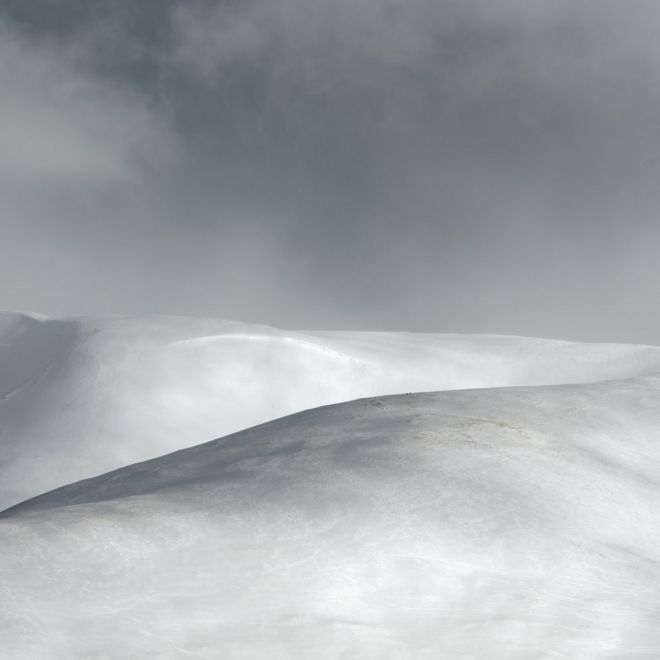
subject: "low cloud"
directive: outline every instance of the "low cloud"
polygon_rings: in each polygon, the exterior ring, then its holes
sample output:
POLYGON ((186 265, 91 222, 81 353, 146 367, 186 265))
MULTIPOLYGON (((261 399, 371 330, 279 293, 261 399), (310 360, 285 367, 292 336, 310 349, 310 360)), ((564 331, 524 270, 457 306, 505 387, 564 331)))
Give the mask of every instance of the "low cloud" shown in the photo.
POLYGON ((38 41, 23 34, 14 26, 0 22, 0 87, 2 94, 0 105, 0 174, 3 186, 30 188, 31 193, 44 186, 101 186, 127 182, 140 175, 142 168, 152 166, 172 156, 174 144, 162 119, 151 110, 147 101, 133 91, 100 79, 84 69, 73 53, 54 41, 38 41))
POLYGON ((659 342, 660 318, 648 283, 660 278, 655 252, 660 243, 657 210, 660 205, 660 41, 656 36, 660 7, 650 0, 501 0, 240 0, 142 3, 63 0, 56 16, 47 0, 7 1, 0 50, 2 173, 0 264, 0 306, 28 307, 47 312, 91 311, 212 314, 289 326, 474 331, 659 342), (25 275, 23 265, 32 253, 59 273, 57 278, 25 275))

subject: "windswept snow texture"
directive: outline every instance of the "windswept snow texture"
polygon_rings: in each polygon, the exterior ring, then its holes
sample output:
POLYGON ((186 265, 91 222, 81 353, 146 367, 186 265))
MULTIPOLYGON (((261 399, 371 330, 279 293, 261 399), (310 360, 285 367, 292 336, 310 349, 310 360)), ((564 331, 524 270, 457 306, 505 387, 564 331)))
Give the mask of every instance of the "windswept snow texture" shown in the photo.
POLYGON ((408 392, 482 387, 587 382, 640 375, 660 370, 660 348, 618 345, 594 345, 515 337, 396 333, 296 332, 213 319, 201 320, 171 317, 50 319, 17 314, 0 314, 0 509, 61 485, 198 443, 300 410, 361 397, 408 392))
POLYGON ((48 493, 6 512, 0 522, 0 658, 311 658, 404 659, 473 658, 499 660, 542 658, 613 659, 658 658, 660 636, 660 376, 583 385, 462 391, 373 398, 304 412, 48 493))

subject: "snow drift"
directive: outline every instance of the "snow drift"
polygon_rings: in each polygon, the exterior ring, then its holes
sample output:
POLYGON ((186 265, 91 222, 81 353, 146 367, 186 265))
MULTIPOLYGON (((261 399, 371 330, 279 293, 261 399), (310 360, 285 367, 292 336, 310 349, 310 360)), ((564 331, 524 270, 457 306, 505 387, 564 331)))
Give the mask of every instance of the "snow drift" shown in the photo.
POLYGON ((19 314, 0 314, 0 509, 61 485, 236 431, 292 412, 356 398, 402 392, 500 386, 585 382, 640 375, 660 369, 660 348, 618 345, 593 345, 512 337, 395 333, 295 332, 254 325, 215 320, 166 317, 52 319, 19 314))
POLYGON ((583 385, 478 390, 379 397, 304 412, 53 491, 6 511, 0 523, 0 656, 22 658, 102 657, 299 658, 582 658, 652 658, 660 647, 660 376, 583 385))

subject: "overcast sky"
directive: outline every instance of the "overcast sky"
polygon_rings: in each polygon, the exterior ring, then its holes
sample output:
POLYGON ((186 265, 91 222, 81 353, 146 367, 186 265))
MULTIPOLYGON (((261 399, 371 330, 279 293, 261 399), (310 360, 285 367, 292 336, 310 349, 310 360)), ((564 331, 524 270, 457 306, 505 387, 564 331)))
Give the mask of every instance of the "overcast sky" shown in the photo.
POLYGON ((0 307, 53 314, 191 314, 263 322, 283 327, 507 333, 582 339, 660 343, 660 4, 655 0, 232 0, 217 2, 186 0, 1 0, 0 5, 0 307))

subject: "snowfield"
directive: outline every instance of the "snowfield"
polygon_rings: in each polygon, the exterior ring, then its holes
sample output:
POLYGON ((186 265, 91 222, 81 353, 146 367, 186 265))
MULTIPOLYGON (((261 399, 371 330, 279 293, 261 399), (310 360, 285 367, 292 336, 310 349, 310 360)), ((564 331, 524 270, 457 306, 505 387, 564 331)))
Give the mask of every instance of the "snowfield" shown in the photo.
POLYGON ((0 656, 10 658, 482 658, 508 660, 512 658, 657 658, 660 645, 660 376, 585 385, 491 389, 372 398, 307 411, 57 490, 8 510, 0 522, 0 656))
POLYGON ((295 332, 225 321, 159 317, 51 319, 21 314, 0 314, 0 496, 7 509, 0 514, 0 659, 136 658, 479 660, 577 659, 640 660, 660 657, 660 348, 576 343, 512 337, 393 333, 295 332))
POLYGON ((59 486, 219 437, 293 412, 362 397, 418 391, 588 382, 660 372, 660 348, 605 344, 586 344, 503 336, 349 332, 291 332, 263 326, 216 320, 168 317, 55 319, 8 313, 0 314, 0 509, 59 486))

